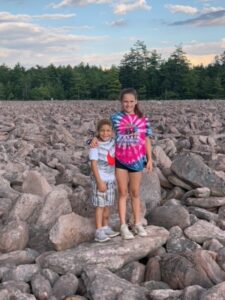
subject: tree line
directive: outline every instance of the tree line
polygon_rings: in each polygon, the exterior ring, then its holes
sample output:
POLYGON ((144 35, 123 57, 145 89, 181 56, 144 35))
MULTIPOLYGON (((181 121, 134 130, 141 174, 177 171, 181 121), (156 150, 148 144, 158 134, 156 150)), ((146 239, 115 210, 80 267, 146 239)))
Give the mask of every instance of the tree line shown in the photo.
POLYGON ((138 92, 139 98, 144 100, 149 99, 167 100, 172 99, 225 99, 225 51, 220 55, 216 56, 214 62, 206 66, 201 65, 197 66, 191 66, 182 47, 177 46, 174 51, 167 60, 163 59, 157 51, 149 51, 143 41, 137 41, 130 50, 121 60, 119 66, 113 66, 109 69, 103 69, 102 67, 92 66, 82 63, 73 67, 69 65, 56 67, 52 64, 46 67, 37 66, 26 69, 18 63, 14 68, 10 68, 4 64, 0 66, 0 100, 48 100, 52 99, 63 100, 75 100, 90 99, 109 100, 118 99, 118 95, 121 88, 134 87, 138 92))

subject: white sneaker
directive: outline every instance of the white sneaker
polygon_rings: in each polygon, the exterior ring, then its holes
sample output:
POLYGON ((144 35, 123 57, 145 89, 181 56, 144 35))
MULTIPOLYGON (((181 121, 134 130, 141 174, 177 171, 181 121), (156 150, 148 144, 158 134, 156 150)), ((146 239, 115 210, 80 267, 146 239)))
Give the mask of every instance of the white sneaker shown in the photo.
POLYGON ((147 235, 147 233, 143 226, 140 224, 135 224, 133 228, 133 232, 139 236, 144 237, 148 236, 147 235))
POLYGON ((130 240, 128 239, 133 239, 134 237, 134 236, 130 230, 128 228, 127 224, 122 224, 120 229, 120 233, 123 239, 130 240))
POLYGON ((103 231, 101 227, 100 229, 97 229, 95 233, 95 241, 97 242, 101 242, 99 243, 105 242, 111 239, 110 238, 110 237, 105 234, 104 229, 103 231))
POLYGON ((104 233, 111 238, 118 236, 120 233, 116 231, 112 230, 112 228, 108 226, 104 226, 106 227, 103 227, 104 233))

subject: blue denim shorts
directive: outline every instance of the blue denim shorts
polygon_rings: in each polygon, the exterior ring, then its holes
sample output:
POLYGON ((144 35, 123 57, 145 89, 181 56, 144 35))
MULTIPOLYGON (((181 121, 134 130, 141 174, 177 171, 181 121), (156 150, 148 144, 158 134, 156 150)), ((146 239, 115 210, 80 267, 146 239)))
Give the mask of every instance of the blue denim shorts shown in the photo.
POLYGON ((135 170, 131 169, 128 167, 124 165, 116 159, 115 160, 115 168, 126 170, 131 173, 140 172, 144 170, 135 170))

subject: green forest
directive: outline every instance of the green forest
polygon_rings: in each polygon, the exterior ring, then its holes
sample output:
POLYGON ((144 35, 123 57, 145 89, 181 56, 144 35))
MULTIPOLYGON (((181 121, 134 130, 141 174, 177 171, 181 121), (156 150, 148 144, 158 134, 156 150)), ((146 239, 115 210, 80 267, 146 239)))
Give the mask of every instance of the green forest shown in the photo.
POLYGON ((69 65, 65 66, 57 66, 51 65, 44 67, 37 65, 28 69, 25 68, 19 63, 12 68, 10 68, 4 64, 0 65, 0 100, 7 100, 84 100, 94 99, 103 100, 109 100, 118 99, 118 95, 121 88, 132 87, 138 90, 139 98, 143 100, 198 99, 225 99, 225 52, 216 56, 213 63, 206 66, 201 65, 197 66, 191 66, 181 46, 177 46, 168 59, 162 59, 161 55, 154 50, 150 52, 143 41, 137 41, 130 50, 121 59, 119 66, 113 66, 109 69, 103 69, 102 67, 92 66, 82 63, 73 67, 69 65))

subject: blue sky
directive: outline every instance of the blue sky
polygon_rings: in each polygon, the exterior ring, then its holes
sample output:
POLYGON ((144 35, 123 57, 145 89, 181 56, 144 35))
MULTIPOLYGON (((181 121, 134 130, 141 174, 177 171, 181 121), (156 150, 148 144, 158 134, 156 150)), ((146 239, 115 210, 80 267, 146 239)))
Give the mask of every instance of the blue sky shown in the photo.
POLYGON ((56 65, 76 65, 82 62, 104 67, 109 67, 113 64, 118 65, 124 54, 129 52, 131 48, 137 40, 143 40, 149 50, 155 49, 166 59, 175 49, 178 44, 182 46, 192 64, 206 64, 212 62, 215 55, 221 54, 225 49, 225 0, 193 0, 187 1, 171 0, 165 1, 157 0, 153 1, 143 0, 54 0, 50 1, 42 0, 0 0, 0 64, 4 63, 9 66, 13 66, 18 62, 27 67, 38 65, 46 66, 52 63, 56 65))

